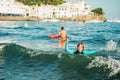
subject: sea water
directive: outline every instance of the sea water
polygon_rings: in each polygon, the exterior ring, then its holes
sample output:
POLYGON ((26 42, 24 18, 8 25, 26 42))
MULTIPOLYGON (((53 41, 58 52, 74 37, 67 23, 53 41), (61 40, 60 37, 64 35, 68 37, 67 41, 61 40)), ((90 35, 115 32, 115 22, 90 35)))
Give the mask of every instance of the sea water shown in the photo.
POLYGON ((120 23, 105 22, 95 23, 70 22, 47 22, 25 21, 0 21, 0 80, 119 80, 120 78, 120 23), (59 47, 59 40, 57 39, 51 39, 47 36, 50 34, 57 34, 60 30, 62 26, 64 27, 67 32, 69 38, 69 44, 71 49, 76 49, 76 45, 80 42, 83 42, 85 45, 85 49, 88 50, 97 49, 102 48, 102 50, 98 53, 86 56, 80 55, 71 55, 67 53, 64 49, 59 47), (23 24, 27 24, 27 28, 25 25, 23 24))

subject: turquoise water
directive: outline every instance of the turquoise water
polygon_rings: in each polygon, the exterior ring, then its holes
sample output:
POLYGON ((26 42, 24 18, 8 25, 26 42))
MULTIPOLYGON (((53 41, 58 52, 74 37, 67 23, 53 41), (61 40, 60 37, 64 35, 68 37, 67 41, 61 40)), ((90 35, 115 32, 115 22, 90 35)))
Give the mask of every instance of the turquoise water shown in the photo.
POLYGON ((0 79, 11 80, 114 80, 114 79, 118 80, 120 79, 119 74, 120 76, 120 23, 100 22, 102 23, 92 23, 70 22, 40 22, 30 21, 26 22, 28 25, 28 27, 24 27, 24 25, 25 21, 1 21, 0 24, 0 79), (58 33, 60 30, 61 26, 64 26, 66 31, 67 31, 69 38, 70 48, 75 50, 77 43, 82 42, 84 42, 85 46, 85 49, 88 50, 94 49, 103 48, 103 50, 96 54, 91 55, 87 56, 77 55, 71 55, 66 52, 63 47, 62 49, 58 47, 58 40, 56 39, 50 39, 47 35, 54 33, 58 33))

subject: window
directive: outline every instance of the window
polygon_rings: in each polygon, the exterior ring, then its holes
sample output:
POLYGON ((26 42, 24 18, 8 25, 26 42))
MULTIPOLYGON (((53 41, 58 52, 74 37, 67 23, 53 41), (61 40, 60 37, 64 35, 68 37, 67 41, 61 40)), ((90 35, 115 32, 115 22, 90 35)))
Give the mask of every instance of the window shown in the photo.
POLYGON ((58 9, 61 10, 61 8, 58 9))

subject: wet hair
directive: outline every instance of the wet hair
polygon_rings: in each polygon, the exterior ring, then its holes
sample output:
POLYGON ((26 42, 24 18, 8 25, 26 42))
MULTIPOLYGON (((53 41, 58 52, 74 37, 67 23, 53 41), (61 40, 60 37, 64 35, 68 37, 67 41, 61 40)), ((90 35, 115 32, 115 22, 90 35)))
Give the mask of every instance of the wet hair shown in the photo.
POLYGON ((78 43, 77 47, 78 49, 79 45, 84 45, 84 43, 80 42, 82 43, 78 43))
POLYGON ((61 30, 64 30, 64 27, 61 27, 61 30))

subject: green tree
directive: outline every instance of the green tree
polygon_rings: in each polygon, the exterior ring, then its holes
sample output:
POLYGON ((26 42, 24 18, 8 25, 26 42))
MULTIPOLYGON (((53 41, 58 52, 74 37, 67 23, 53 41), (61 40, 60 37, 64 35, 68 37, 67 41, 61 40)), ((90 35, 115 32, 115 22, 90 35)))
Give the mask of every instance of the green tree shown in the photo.
POLYGON ((26 5, 38 5, 45 4, 54 5, 58 5, 64 3, 66 1, 60 0, 14 0, 20 2, 21 2, 26 5))
POLYGON ((93 12, 99 15, 103 15, 104 13, 102 8, 96 8, 90 11, 93 12))

